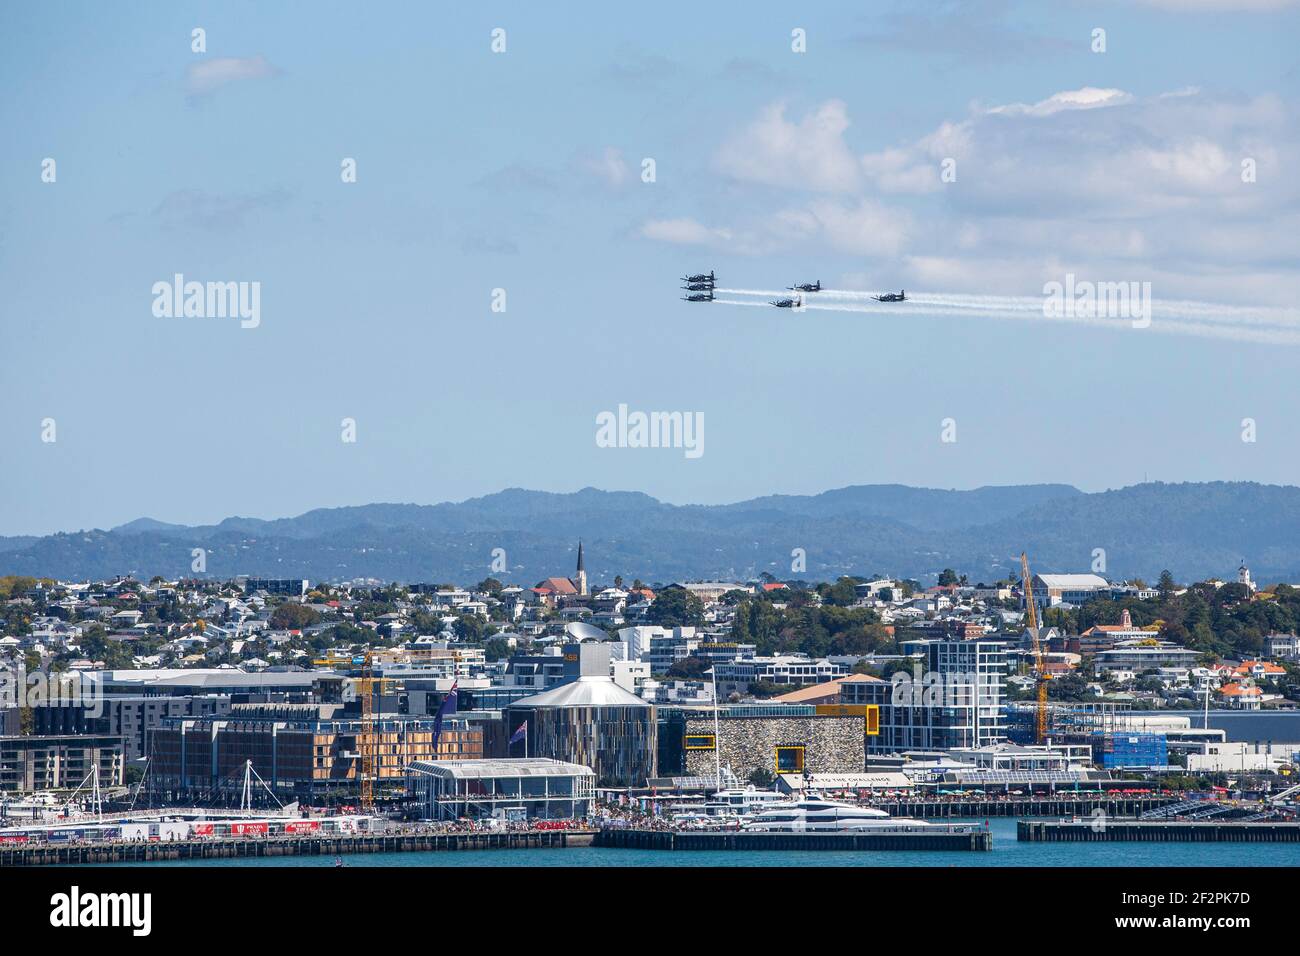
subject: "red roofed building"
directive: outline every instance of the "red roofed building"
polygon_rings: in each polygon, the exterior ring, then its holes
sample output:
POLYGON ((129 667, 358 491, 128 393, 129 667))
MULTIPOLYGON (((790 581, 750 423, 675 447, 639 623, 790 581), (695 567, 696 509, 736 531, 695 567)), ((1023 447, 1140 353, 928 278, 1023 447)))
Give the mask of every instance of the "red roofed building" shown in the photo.
POLYGON ((1259 710, 1264 692, 1257 686, 1238 683, 1229 683, 1219 689, 1218 694, 1229 706, 1235 709, 1250 710, 1259 710))

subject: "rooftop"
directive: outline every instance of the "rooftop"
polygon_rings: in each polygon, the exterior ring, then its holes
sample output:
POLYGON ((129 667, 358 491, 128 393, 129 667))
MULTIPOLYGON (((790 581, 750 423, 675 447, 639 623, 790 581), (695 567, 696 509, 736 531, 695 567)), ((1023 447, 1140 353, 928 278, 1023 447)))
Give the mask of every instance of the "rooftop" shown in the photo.
POLYGON ((573 707, 582 706, 647 708, 651 706, 639 697, 614 683, 612 678, 597 676, 584 676, 539 694, 523 698, 514 702, 513 707, 573 707))
POLYGON ((409 766, 413 773, 468 779, 576 776, 595 776, 594 772, 586 766, 543 758, 525 758, 521 759, 504 759, 416 761, 409 766))
POLYGON ((1109 582, 1097 574, 1039 574, 1035 576, 1042 585, 1049 588, 1110 588, 1109 582))

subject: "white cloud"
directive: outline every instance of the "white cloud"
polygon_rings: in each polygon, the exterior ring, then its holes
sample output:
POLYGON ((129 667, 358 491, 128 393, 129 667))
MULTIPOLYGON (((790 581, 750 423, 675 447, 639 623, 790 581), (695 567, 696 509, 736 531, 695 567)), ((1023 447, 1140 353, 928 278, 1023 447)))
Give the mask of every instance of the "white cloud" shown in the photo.
POLYGON ((1090 87, 1084 87, 1077 90, 1059 92, 1034 104, 1014 103, 990 108, 987 112, 991 114, 1005 114, 1044 117, 1067 110, 1079 110, 1103 108, 1127 104, 1133 101, 1132 95, 1119 89, 1106 89, 1090 87))
POLYGON ((642 226, 641 233, 645 238, 677 244, 696 245, 721 245, 730 240, 731 234, 728 230, 710 228, 691 218, 679 218, 664 220, 652 220, 642 226))
POLYGON ((757 119, 720 148, 715 157, 716 168, 737 181, 824 192, 850 191, 856 188, 860 180, 858 164, 842 137, 849 124, 846 105, 840 100, 829 100, 798 122, 789 121, 785 115, 785 103, 777 102, 766 107, 757 119))
POLYGON ((189 94, 197 96, 206 95, 230 83, 242 80, 267 78, 278 75, 279 71, 261 54, 248 58, 220 57, 202 60, 190 66, 187 72, 189 94))
POLYGON ((895 256, 902 249, 908 234, 910 219, 905 213, 888 209, 870 199, 863 199, 851 204, 842 204, 830 201, 820 201, 812 203, 809 212, 817 224, 818 230, 832 248, 854 255, 883 256, 895 256))
POLYGON ((599 155, 581 158, 580 164, 583 169, 603 182, 611 188, 620 188, 630 180, 630 170, 621 150, 612 146, 607 146, 599 155))

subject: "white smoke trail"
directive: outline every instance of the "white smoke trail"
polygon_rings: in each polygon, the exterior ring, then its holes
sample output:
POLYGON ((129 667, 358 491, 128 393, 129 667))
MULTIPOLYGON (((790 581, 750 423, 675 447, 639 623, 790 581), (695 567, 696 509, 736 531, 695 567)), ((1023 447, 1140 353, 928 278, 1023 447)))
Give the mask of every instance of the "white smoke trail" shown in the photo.
MULTIPOLYGON (((1081 316, 1044 315, 1041 301, 1035 300, 1036 308, 1031 309, 1018 302, 1009 307, 988 307, 975 311, 968 302, 965 307, 949 305, 927 306, 918 300, 916 304, 924 307, 911 310, 910 315, 923 317, 938 316, 978 317, 1081 325, 1123 331, 1153 331, 1159 333, 1265 344, 1300 345, 1300 330, 1282 327, 1240 326, 1179 318, 1167 319, 1153 318, 1149 327, 1136 329, 1130 319, 1081 316)), ((884 314, 907 315, 902 303, 848 304, 833 304, 810 301, 803 306, 805 311, 832 311, 880 315, 884 314)))
MULTIPOLYGON (((879 303, 873 293, 857 290, 826 289, 812 293, 794 293, 790 290, 724 289, 716 291, 731 295, 776 298, 802 297, 804 307, 793 311, 824 311, 906 315, 1004 319, 1083 325, 1098 328, 1143 331, 1129 319, 1082 315, 1046 315, 1042 296, 981 295, 937 292, 909 294, 905 303, 879 303)), ((1202 301, 1150 299, 1150 329, 1159 333, 1268 344, 1300 345, 1300 309, 1283 307, 1228 305, 1202 301)), ((769 303, 731 299, 718 299, 719 304, 770 307, 769 303)))

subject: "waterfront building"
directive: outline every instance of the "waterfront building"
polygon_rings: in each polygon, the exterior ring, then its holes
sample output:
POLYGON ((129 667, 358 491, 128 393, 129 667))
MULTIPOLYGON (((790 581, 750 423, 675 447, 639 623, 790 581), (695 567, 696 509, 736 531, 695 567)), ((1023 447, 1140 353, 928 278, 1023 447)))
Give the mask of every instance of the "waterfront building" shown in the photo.
POLYGON ((157 696, 117 695, 96 699, 69 701, 54 700, 31 708, 33 732, 40 735, 70 735, 91 734, 121 737, 125 760, 134 761, 147 757, 148 737, 166 718, 220 716, 229 713, 232 701, 230 695, 212 694, 199 696, 157 696))
POLYGON ((858 674, 840 683, 840 698, 843 703, 873 705, 879 707, 880 733, 867 739, 870 753, 891 753, 912 749, 946 749, 958 747, 980 747, 1002 743, 1006 738, 1005 680, 1008 668, 1005 643, 999 641, 977 640, 930 640, 902 642, 901 648, 915 659, 913 672, 902 672, 889 681, 858 674))
POLYGON ((169 718, 152 734, 148 788, 172 795, 208 799, 239 794, 247 760, 275 793, 308 800, 357 787, 362 745, 367 745, 373 757, 373 772, 378 785, 404 783, 408 764, 418 760, 483 758, 486 732, 483 722, 455 717, 445 719, 434 750, 435 717, 383 714, 368 722, 352 717, 338 717, 338 705, 282 704, 274 705, 234 705, 227 717, 169 718))
POLYGON ((512 734, 522 726, 527 737, 514 745, 510 755, 545 757, 592 767, 601 787, 638 787, 655 774, 656 738, 655 707, 616 684, 609 675, 606 661, 605 676, 585 675, 545 692, 512 702, 506 711, 506 729, 512 734))
POLYGON ((410 788, 423 819, 442 820, 482 817, 510 819, 581 819, 588 815, 594 798, 596 775, 590 767, 546 758, 416 761, 410 766, 410 788))
POLYGON ((714 778, 721 767, 743 782, 755 774, 854 773, 864 770, 867 735, 874 732, 876 715, 871 708, 848 705, 754 703, 721 706, 715 719, 713 707, 660 707, 660 774, 714 778))
POLYGON ((84 784, 89 788, 93 770, 98 766, 100 787, 119 786, 123 783, 123 755, 121 738, 114 735, 87 734, 83 735, 21 735, 0 737, 0 790, 24 792, 57 789, 74 789, 84 784))

